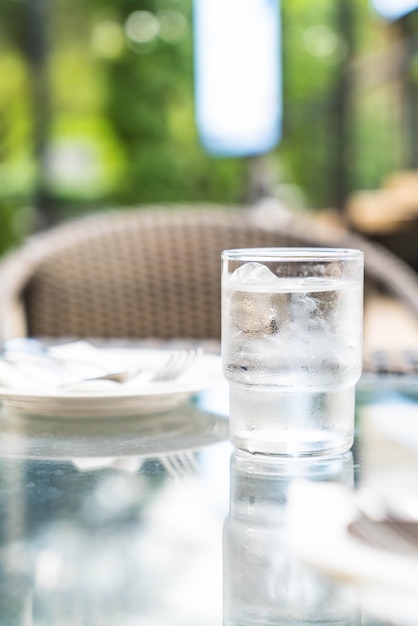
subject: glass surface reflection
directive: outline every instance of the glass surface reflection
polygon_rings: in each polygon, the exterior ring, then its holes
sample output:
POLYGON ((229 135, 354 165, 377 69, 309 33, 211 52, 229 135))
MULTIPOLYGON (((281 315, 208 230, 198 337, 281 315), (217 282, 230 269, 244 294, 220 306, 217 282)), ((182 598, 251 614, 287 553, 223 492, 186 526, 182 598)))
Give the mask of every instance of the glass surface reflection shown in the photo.
POLYGON ((9 414, 4 408, 0 415, 0 626, 81 626, 147 625, 158 626, 215 626, 221 622, 221 554, 222 526, 227 504, 214 499, 220 495, 207 473, 212 466, 220 467, 227 426, 224 419, 187 405, 173 411, 138 418, 102 419, 58 419, 9 414))
POLYGON ((287 459, 251 454, 237 449, 231 455, 230 508, 224 526, 223 552, 224 558, 224 593, 223 626, 264 626, 284 624, 326 624, 351 625, 360 623, 357 600, 352 589, 334 582, 298 562, 289 547, 286 514, 288 492, 292 482, 300 480, 337 482, 351 488, 354 482, 353 458, 351 452, 342 455, 312 459, 287 459))

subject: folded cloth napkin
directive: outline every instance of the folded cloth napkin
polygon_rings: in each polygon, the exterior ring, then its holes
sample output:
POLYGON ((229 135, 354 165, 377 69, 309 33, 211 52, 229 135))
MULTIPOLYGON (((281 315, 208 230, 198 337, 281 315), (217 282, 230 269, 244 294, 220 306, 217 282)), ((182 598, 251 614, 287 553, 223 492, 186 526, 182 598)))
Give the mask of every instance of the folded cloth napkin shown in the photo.
POLYGON ((401 512, 389 499, 384 501, 375 493, 363 491, 353 492, 343 485, 328 483, 297 482, 292 485, 289 492, 288 519, 289 535, 292 549, 301 560, 326 573, 334 579, 352 584, 358 590, 359 601, 366 612, 382 620, 406 626, 415 626, 418 613, 418 517, 407 514, 418 509, 418 497, 412 493, 401 512), (375 505, 380 500, 380 509, 375 505))
POLYGON ((116 392, 117 394, 142 388, 152 383, 153 388, 174 386, 191 385, 194 389, 197 383, 201 389, 207 384, 221 378, 220 358, 213 355, 202 362, 203 349, 177 350, 138 348, 96 347, 85 341, 77 341, 66 344, 62 344, 38 351, 30 352, 19 349, 3 350, 0 360, 0 391, 13 390, 26 393, 31 392, 59 395, 78 393, 116 392), (116 380, 97 380, 97 378, 108 374, 119 374, 116 380), (122 380, 119 376, 121 372, 128 375, 122 380), (167 378, 167 367, 171 376, 167 378), (165 374, 161 378, 157 375, 165 374))
POLYGON ((45 354, 30 353, 19 350, 6 351, 0 359, 0 387, 38 392, 43 390, 47 392, 73 391, 100 391, 113 390, 119 387, 119 383, 106 380, 92 381, 79 387, 78 382, 86 378, 91 378, 137 365, 141 351, 134 351, 134 355, 129 355, 129 351, 117 350, 111 351, 98 348, 86 341, 82 340, 51 347, 45 354))

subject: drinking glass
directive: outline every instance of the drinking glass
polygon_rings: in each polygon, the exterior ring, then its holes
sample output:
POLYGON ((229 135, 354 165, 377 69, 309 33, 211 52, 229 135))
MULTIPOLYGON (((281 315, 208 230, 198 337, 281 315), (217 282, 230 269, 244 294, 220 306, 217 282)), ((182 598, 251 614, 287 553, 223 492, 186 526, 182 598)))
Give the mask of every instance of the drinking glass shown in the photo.
POLYGON ((355 385, 361 375, 363 310, 363 254, 360 250, 335 248, 254 248, 222 251, 222 348, 223 370, 230 387, 230 439, 235 446, 251 452, 285 455, 306 455, 340 453, 349 449, 353 442, 355 385))

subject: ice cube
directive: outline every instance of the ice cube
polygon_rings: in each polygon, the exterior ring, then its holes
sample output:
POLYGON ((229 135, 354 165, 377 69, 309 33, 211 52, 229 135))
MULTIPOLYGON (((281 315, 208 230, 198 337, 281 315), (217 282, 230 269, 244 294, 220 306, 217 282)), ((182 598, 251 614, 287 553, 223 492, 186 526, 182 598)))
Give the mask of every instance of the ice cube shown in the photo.
POLYGON ((236 328, 251 336, 262 335, 268 335, 274 332, 276 328, 273 314, 272 299, 274 292, 274 287, 277 283, 277 277, 263 264, 255 262, 249 262, 239 268, 231 274, 230 281, 231 292, 230 301, 230 315, 236 328))
POLYGON ((231 286, 249 287, 255 285, 264 287, 269 286, 273 287, 277 285, 277 276, 264 265, 257 262, 250 262, 243 265, 233 272, 230 278, 231 282, 231 286))

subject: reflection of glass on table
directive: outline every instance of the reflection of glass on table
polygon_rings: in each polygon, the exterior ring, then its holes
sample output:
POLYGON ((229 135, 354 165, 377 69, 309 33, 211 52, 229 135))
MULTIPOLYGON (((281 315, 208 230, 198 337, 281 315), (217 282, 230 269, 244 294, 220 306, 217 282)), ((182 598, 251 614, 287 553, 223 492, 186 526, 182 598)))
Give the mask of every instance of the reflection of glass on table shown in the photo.
POLYGON ((224 626, 252 625, 303 624, 313 622, 323 624, 359 624, 359 610, 356 596, 349 587, 327 580, 317 572, 302 565, 292 554, 289 548, 288 529, 286 519, 288 490, 293 483, 300 480, 337 482, 352 487, 353 483, 353 459, 351 453, 319 459, 285 459, 273 456, 253 455, 243 451, 235 451, 231 456, 230 507, 224 530, 224 626))

